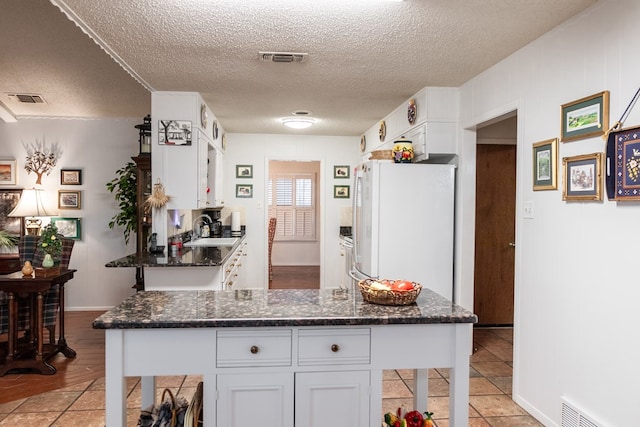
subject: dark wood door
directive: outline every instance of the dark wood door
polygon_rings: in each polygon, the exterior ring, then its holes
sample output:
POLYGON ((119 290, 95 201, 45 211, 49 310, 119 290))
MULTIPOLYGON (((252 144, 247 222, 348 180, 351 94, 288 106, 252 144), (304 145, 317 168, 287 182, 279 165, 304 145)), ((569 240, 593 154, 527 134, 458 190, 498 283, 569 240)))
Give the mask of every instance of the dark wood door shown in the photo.
POLYGON ((499 145, 479 144, 477 148, 476 177, 476 216, 475 249, 474 311, 478 316, 480 325, 512 325, 514 309, 515 204, 516 186, 516 145, 499 145))

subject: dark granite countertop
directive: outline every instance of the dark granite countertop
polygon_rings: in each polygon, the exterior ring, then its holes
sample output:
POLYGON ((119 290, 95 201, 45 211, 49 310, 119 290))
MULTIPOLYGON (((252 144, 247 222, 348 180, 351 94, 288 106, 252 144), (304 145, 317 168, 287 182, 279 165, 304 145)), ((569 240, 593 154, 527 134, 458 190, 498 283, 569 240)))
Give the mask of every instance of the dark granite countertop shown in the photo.
POLYGON ((384 306, 364 302, 359 292, 327 289, 323 290, 267 290, 207 291, 154 291, 138 292, 94 321, 93 327, 99 329, 189 328, 212 327, 327 326, 336 325, 424 324, 455 323, 477 323, 477 316, 428 289, 423 289, 415 304, 404 306, 384 306))
POLYGON ((222 265, 239 245, 244 241, 244 234, 233 247, 228 247, 223 246, 215 247, 198 247, 190 248, 184 247, 178 252, 177 256, 172 256, 165 253, 157 255, 149 253, 137 254, 131 254, 121 258, 109 262, 104 266, 109 267, 213 267, 222 265))

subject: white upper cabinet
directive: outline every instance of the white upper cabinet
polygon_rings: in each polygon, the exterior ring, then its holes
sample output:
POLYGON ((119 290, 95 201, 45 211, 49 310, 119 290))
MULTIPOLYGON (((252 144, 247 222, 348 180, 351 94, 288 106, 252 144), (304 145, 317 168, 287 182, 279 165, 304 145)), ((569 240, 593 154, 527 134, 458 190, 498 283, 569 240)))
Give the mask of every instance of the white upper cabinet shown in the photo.
POLYGON ((154 183, 159 182, 164 186, 166 194, 172 197, 166 209, 199 209, 217 206, 216 202, 222 200, 221 194, 217 194, 217 200, 212 200, 210 188, 213 176, 217 171, 211 169, 210 164, 214 159, 209 160, 210 150, 214 149, 214 134, 220 131, 213 114, 197 92, 153 92, 152 97, 152 171, 154 183))
POLYGON ((383 149, 391 149, 395 140, 403 136, 413 141, 416 161, 428 160, 432 155, 454 155, 458 153, 457 145, 458 97, 458 89, 446 87, 426 87, 398 107, 392 112, 380 120, 364 133, 364 141, 361 145, 364 160, 368 158, 371 151, 383 149), (413 114, 415 118, 409 121, 409 114, 413 114), (384 121, 384 132, 380 131, 384 121), (380 137, 382 132, 385 137, 380 137))

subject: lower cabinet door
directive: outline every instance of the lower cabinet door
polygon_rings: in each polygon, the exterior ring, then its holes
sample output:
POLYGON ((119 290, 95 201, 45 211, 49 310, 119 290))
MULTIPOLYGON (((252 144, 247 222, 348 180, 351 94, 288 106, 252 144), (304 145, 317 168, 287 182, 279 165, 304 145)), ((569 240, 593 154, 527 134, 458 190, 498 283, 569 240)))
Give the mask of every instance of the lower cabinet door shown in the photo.
POLYGON ((296 404, 295 417, 295 427, 370 427, 369 413, 370 385, 370 375, 368 371, 348 371, 346 372, 319 372, 297 373, 295 381, 295 400, 296 404))
POLYGON ((222 374, 217 376, 218 399, 217 404, 217 426, 232 427, 246 427, 256 425, 262 427, 293 427, 294 401, 294 373, 281 373, 267 374, 222 374))

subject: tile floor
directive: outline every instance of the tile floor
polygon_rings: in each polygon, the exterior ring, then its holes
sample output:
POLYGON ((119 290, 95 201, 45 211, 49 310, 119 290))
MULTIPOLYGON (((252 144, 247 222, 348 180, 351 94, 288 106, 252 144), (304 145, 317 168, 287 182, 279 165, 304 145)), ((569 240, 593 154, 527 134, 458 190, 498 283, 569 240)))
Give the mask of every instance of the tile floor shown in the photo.
MULTIPOLYGON (((542 426, 511 400, 512 350, 512 328, 474 330, 475 351, 471 358, 469 421, 469 427, 491 427, 542 426)), ((0 405, 0 426, 27 425, 31 427, 94 427, 104 427, 104 378, 18 400, 0 405)), ((385 371, 383 390, 383 412, 392 411, 403 404, 409 409, 412 396, 410 385, 413 371, 385 371)), ((436 427, 448 427, 448 369, 432 369, 429 373, 429 410, 434 412, 436 427)), ((191 376, 173 377, 163 377, 158 380, 158 395, 167 387, 190 399, 200 378, 191 376)), ((129 393, 127 402, 129 426, 136 426, 139 413, 140 397, 139 378, 128 378, 129 393)))

